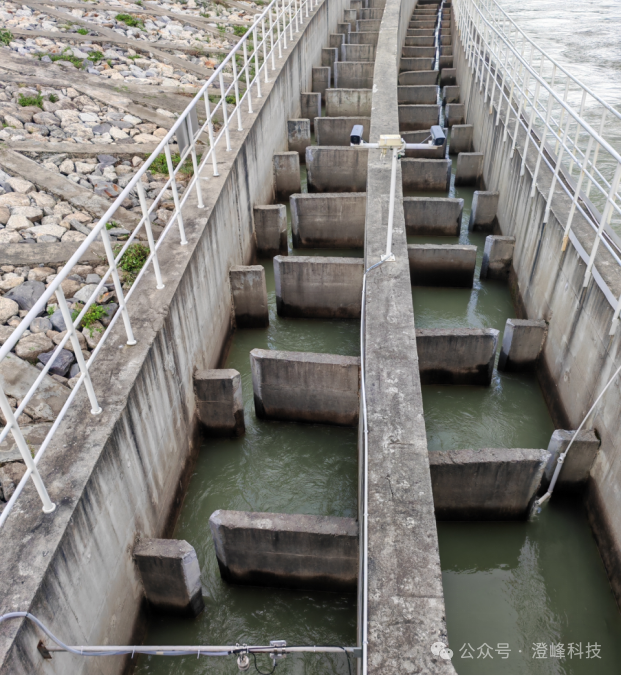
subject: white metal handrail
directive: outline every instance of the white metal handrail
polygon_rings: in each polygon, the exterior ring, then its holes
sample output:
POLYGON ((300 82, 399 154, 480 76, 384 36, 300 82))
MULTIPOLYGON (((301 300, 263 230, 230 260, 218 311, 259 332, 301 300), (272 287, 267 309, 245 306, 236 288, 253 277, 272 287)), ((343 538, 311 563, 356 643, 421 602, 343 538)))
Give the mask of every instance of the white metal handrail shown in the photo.
POLYGON ((253 88, 257 99, 261 99, 261 77, 266 84, 270 81, 269 72, 276 70, 276 58, 281 58, 294 36, 322 0, 272 0, 255 19, 246 32, 202 87, 159 144, 34 305, 0 349, 0 362, 6 358, 35 318, 45 311, 49 300, 55 294, 67 331, 14 413, 4 390, 0 386, 0 407, 7 422, 0 434, 0 443, 11 433, 26 465, 26 471, 0 516, 0 528, 4 524, 28 480, 32 478, 46 513, 53 512, 55 508, 36 467, 83 384, 86 388, 93 416, 102 412, 89 372, 120 316, 123 320, 128 346, 136 344, 127 305, 146 271, 153 268, 156 289, 161 290, 164 286, 157 253, 173 229, 178 229, 181 247, 188 243, 181 211, 195 188, 198 208, 204 208, 201 180, 201 173, 210 161, 213 176, 219 176, 216 148, 224 146, 225 152, 231 151, 230 128, 243 131, 242 104, 247 105, 249 114, 253 113, 253 88), (17 421, 68 341, 72 343, 80 371, 79 378, 33 459, 17 421), (108 262, 108 269, 73 322, 61 285, 95 240, 102 240, 108 262), (86 363, 83 357, 76 332, 86 314, 110 282, 114 287, 119 306, 86 363), (132 191, 137 193, 143 217, 116 255, 106 226, 132 191), (121 259, 143 229, 147 237, 149 255, 128 292, 124 294, 118 270, 121 259), (163 151, 165 156, 169 178, 151 204, 147 201, 142 178, 163 151), (169 189, 172 194, 175 209, 156 243, 151 226, 151 217, 169 189), (184 134, 189 140, 175 168, 169 145, 177 135, 184 134), (184 190, 178 190, 177 176, 188 159, 192 162, 192 176, 184 190), (193 121, 202 102, 205 120, 197 129, 193 121), (197 156, 197 144, 207 134, 208 142, 201 157, 197 156), (216 87, 218 99, 212 107, 209 88, 216 87), (233 79, 225 85, 224 70, 231 67, 233 79), (222 124, 216 121, 217 114, 222 116, 222 124))
MULTIPOLYGON (((471 73, 489 105, 489 114, 497 109, 495 124, 504 124, 503 142, 511 140, 510 157, 517 148, 520 128, 525 132, 524 147, 520 148, 522 154, 521 175, 525 173, 527 152, 531 143, 537 152, 531 196, 535 195, 537 178, 543 161, 553 174, 543 221, 548 221, 555 190, 560 189, 573 201, 564 229, 563 250, 571 240, 576 248, 578 241, 572 231, 573 218, 578 210, 596 234, 587 262, 583 285, 587 286, 592 276, 601 276, 593 269, 600 243, 604 245, 616 263, 620 266, 620 240, 609 224, 613 221, 619 225, 622 211, 620 188, 621 154, 602 138, 603 130, 612 124, 619 129, 621 114, 586 87, 524 34, 494 0, 454 0, 456 23, 471 73), (586 118, 588 113, 599 122, 597 132, 586 118), (572 98, 581 101, 578 112, 572 98), (505 117, 501 112, 504 104, 506 108, 505 117), (579 174, 573 175, 576 164, 579 174)), ((619 300, 608 290, 607 298, 616 311, 610 332, 615 331, 619 314, 619 300)))

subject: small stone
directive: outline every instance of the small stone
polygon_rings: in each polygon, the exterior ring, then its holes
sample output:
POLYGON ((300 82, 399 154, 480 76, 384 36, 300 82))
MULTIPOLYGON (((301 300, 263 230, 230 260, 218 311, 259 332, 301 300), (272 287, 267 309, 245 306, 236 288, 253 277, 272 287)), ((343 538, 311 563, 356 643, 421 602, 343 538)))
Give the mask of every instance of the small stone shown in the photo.
POLYGON ((88 236, 81 232, 75 231, 67 231, 61 238, 61 242, 80 242, 84 241, 88 236))
POLYGON ((92 273, 93 274, 88 274, 86 277, 86 281, 87 285, 91 285, 93 284, 97 285, 101 281, 101 277, 99 275, 92 273))
POLYGON ((0 196, 0 206, 10 207, 25 206, 30 206, 30 202, 29 198, 25 194, 21 194, 16 192, 12 192, 0 196))
POLYGON ((65 159, 60 165, 59 168, 60 172, 67 175, 75 173, 75 169, 73 161, 69 159, 65 159))
POLYGON ((54 208, 56 201, 52 196, 42 192, 38 192, 31 195, 38 207, 42 208, 54 208))
POLYGON ((80 375, 80 368, 78 363, 74 363, 71 367, 69 372, 69 376, 71 379, 75 378, 80 375))
POLYGON ((0 224, 5 225, 8 221, 11 215, 10 210, 6 207, 0 207, 0 224))
POLYGON ((72 274, 78 275, 83 278, 86 278, 88 275, 93 273, 93 267, 89 265, 78 264, 73 267, 71 271, 72 274))
POLYGON ((135 169, 143 164, 143 160, 139 157, 138 156, 134 156, 132 159, 132 165, 135 169))
MULTIPOLYGON (((0 326, 0 345, 4 345, 6 341, 15 330, 15 327, 5 326, 0 326)), ((1 306, 1 298, 0 300, 0 308, 1 306)))
MULTIPOLYGON (((55 358, 53 365, 49 368, 49 373, 53 375, 65 376, 68 372, 75 359, 73 353, 66 349, 62 349, 55 358)), ((53 350, 51 351, 39 354, 38 358, 39 362, 45 365, 49 362, 53 354, 53 350)))
POLYGON ((0 230, 0 244, 11 244, 18 243, 22 241, 18 232, 10 230, 4 229, 0 230))
POLYGON ((35 187, 33 183, 21 178, 15 177, 9 179, 8 182, 16 193, 24 194, 24 195, 34 191, 35 187))
POLYGON ((68 278, 63 280, 60 285, 64 294, 66 298, 74 298, 76 294, 82 286, 80 282, 68 278))
POLYGON ((24 282, 24 278, 16 275, 10 278, 0 281, 0 291, 6 292, 18 286, 24 282))
POLYGON ((52 342, 45 334, 39 333, 20 338, 15 347, 15 352, 18 357, 35 364, 40 354, 51 351, 54 347, 52 342))
MULTIPOLYGON (((20 462, 11 462, 0 468, 0 488, 2 493, 2 497, 5 502, 9 501, 23 477, 26 471, 26 467, 24 463, 20 462)), ((21 419, 18 422, 23 423, 21 419)))
MULTIPOLYGON (((60 241, 59 238, 51 235, 42 235, 37 238, 36 243, 55 243, 60 241)), ((28 243, 34 243, 34 240, 29 240, 28 243)), ((22 240, 23 242, 28 241, 26 240, 22 240)))
POLYGON ((60 309, 56 309, 51 316, 48 316, 54 330, 59 332, 66 331, 66 326, 60 309))
POLYGON ((90 349, 94 349, 102 338, 104 332, 104 328, 102 324, 98 321, 92 324, 89 328, 84 328, 82 332, 85 338, 90 349))
POLYGON ((118 309, 118 304, 114 303, 108 303, 110 304, 100 306, 106 311, 106 315, 101 318, 100 320, 104 327, 108 327, 114 315, 118 309))
POLYGON ((0 297, 0 324, 4 324, 12 317, 18 314, 19 308, 18 303, 4 296, 5 297, 0 297))
POLYGON ((13 289, 3 297, 13 300, 18 304, 20 309, 29 311, 35 304, 45 291, 45 286, 42 282, 34 281, 27 281, 13 289))
POLYGON ((92 173, 95 170, 96 166, 88 163, 80 162, 75 162, 75 169, 78 174, 84 175, 92 173))
POLYGON ((40 237, 45 236, 51 236, 59 239, 65 234, 66 230, 59 225, 48 224, 46 225, 34 226, 29 229, 29 233, 31 234, 39 241, 40 237))
MULTIPOLYGON (((87 350, 87 343, 85 338, 83 334, 76 330, 75 335, 77 336, 79 344, 81 350, 87 350)), ((52 339, 55 345, 57 345, 62 341, 65 336, 67 332, 65 331, 59 333, 52 339)), ((70 338, 65 345, 65 349, 74 352, 74 349, 70 338)))
POLYGON ((29 329, 33 334, 42 333, 46 333, 52 329, 52 325, 50 321, 47 317, 36 317, 31 323, 29 329))
POLYGON ((97 284, 87 284, 74 294, 74 298, 79 301, 85 303, 89 300, 90 296, 94 293, 97 288, 97 284))
POLYGON ((6 225, 6 229, 8 230, 17 232, 31 228, 33 224, 26 216, 17 214, 10 217, 6 225))
POLYGON ((30 206, 26 207, 13 207, 11 211, 13 215, 21 215, 26 217, 29 221, 33 222, 37 222, 41 220, 43 216, 43 212, 42 208, 30 206))
POLYGON ((48 267, 37 267, 30 270, 28 274, 28 281, 35 281, 44 282, 49 275, 55 274, 55 272, 52 268, 48 267))
POLYGON ((77 385, 80 377, 79 375, 76 376, 69 379, 67 385, 72 389, 77 385))

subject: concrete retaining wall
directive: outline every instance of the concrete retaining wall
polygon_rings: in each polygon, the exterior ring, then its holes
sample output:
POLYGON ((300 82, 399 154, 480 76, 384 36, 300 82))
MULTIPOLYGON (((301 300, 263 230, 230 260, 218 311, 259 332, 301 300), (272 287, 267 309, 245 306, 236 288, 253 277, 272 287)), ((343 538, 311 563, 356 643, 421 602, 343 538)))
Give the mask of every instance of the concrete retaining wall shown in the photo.
POLYGON ((548 456, 547 452, 541 449, 488 449, 460 450, 430 452, 430 465, 436 518, 440 520, 495 520, 524 519, 528 517, 531 504, 540 485, 548 456))
POLYGON ((365 192, 367 181, 367 165, 368 149, 363 147, 315 146, 309 146, 306 150, 307 184, 309 192, 365 192))
POLYGON ((413 159, 405 158, 400 161, 402 172, 402 182, 404 190, 424 190, 448 192, 451 178, 451 160, 413 159))
POLYGON ((325 354, 254 349, 250 353, 255 409, 257 416, 261 418, 352 426, 358 423, 359 405, 360 358, 354 357, 325 354))
POLYGON ((326 193, 322 194, 299 194, 290 197, 293 244, 295 248, 303 247, 312 248, 362 248, 364 244, 365 214, 366 198, 365 193, 339 193, 333 194, 326 193))
POLYGON ((326 116, 329 117, 369 117, 371 113, 371 89, 329 89, 326 93, 326 116))
POLYGON ((408 249, 411 283, 417 286, 472 287, 478 247, 470 245, 409 244, 408 249))
POLYGON ((230 583, 260 586, 272 586, 331 591, 352 591, 356 588, 358 553, 358 525, 355 519, 294 514, 259 513, 222 510, 218 510, 211 515, 209 522, 222 578, 230 583))
MULTIPOLYGON (((184 211, 188 245, 182 247, 173 240, 158 251, 165 288, 157 291, 152 271, 145 273, 128 308, 138 344, 126 347, 122 323, 118 323, 90 373, 103 411, 94 425, 88 400, 82 388, 39 467, 52 498, 58 505, 54 514, 44 515, 32 483, 22 492, 19 507, 3 526, 0 565, 0 611, 25 610, 34 613, 59 636, 76 645, 131 644, 142 599, 142 584, 131 556, 136 536, 152 537, 165 536, 191 471, 195 449, 193 439, 195 403, 192 381, 193 369, 216 367, 231 323, 229 270, 232 265, 250 263, 253 249, 252 206, 272 202, 272 153, 286 148, 286 121, 299 115, 300 98, 291 92, 310 91, 310 65, 318 63, 329 25, 334 26, 346 5, 344 0, 321 3, 271 75, 271 82, 262 87, 263 99, 254 101, 256 113, 250 118, 244 113, 245 132, 232 134, 232 147, 218 177, 209 176, 210 189, 204 192, 205 210, 198 210, 192 194, 184 211)), ((118 673, 124 670, 125 657, 87 658, 58 652, 45 666, 36 647, 41 634, 28 623, 16 621, 4 625, 0 634, 0 664, 6 673, 118 673)))
POLYGON ((370 117, 319 117, 315 119, 316 140, 317 146, 350 146, 350 137, 352 129, 354 125, 362 125, 364 129, 363 136, 364 141, 369 141, 369 135, 370 117))
POLYGON ((448 236, 459 236, 461 225, 463 206, 463 200, 454 198, 440 198, 406 197, 403 201, 406 229, 407 235, 448 236))
POLYGON ((334 88, 340 88, 367 89, 372 86, 373 78, 373 62, 360 62, 352 61, 350 62, 340 61, 335 63, 334 74, 334 88))
POLYGON ((401 131, 429 130, 431 126, 439 124, 440 105, 400 105, 398 109, 400 130, 401 131))

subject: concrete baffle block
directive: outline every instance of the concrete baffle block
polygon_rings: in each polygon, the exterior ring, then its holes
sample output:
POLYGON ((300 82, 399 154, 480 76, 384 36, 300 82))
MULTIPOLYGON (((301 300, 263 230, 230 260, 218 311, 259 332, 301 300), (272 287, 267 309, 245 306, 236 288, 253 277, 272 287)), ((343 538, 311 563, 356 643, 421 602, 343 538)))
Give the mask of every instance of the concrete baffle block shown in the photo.
POLYGON ((199 565, 195 550, 187 541, 168 539, 142 539, 134 548, 133 557, 139 569, 147 602, 157 611, 195 617, 204 609, 199 565))
POLYGON ((453 55, 441 55, 439 58, 439 67, 441 71, 451 69, 453 69, 454 64, 453 55))
POLYGON ((320 93, 322 100, 325 100, 325 92, 330 87, 331 73, 330 67, 312 67, 312 92, 320 93))
POLYGON ((471 245, 407 244, 411 283, 415 286, 435 286, 472 288, 478 247, 471 245))
POLYGON ((300 156, 304 159, 305 150, 311 143, 311 123, 309 119, 303 118, 298 119, 291 119, 287 121, 288 139, 288 150, 298 152, 300 156))
POLYGON ((316 318, 360 318, 364 260, 359 258, 306 256, 277 256, 273 259, 277 311, 280 316, 316 318))
POLYGON ((503 336, 502 344, 498 366, 498 370, 517 372, 534 370, 544 344, 547 332, 547 323, 542 320, 507 319, 503 336))
POLYGON ((398 88, 398 103, 410 105, 431 105, 437 103, 438 86, 434 85, 400 85, 398 88))
POLYGON ((250 353, 255 409, 257 416, 261 418, 351 426, 358 425, 360 374, 360 358, 339 355, 254 349, 250 353))
MULTIPOLYGON (((588 479, 601 443, 594 429, 580 431, 572 444, 563 464, 555 489, 570 492, 583 489, 588 479)), ((571 430, 555 430, 549 443, 548 450, 549 457, 545 471, 545 477, 548 482, 552 479, 559 456, 567 450, 575 432, 571 430)))
POLYGON ((455 68, 445 67, 441 69, 440 82, 440 86, 443 87, 450 85, 457 85, 457 73, 455 68))
POLYGON ((369 142, 370 117, 319 117, 315 119, 316 140, 317 146, 350 146, 350 142, 351 132, 354 125, 363 125, 363 140, 369 142))
POLYGON ((473 124, 456 124, 452 127, 449 148, 449 153, 452 154, 467 153, 473 150, 473 124))
POLYGON ((456 198, 404 197, 403 203, 406 231, 407 235, 438 236, 452 236, 457 237, 460 233, 464 200, 456 198))
POLYGON ((208 370, 196 370, 193 376, 193 382, 198 418, 204 431, 211 436, 231 436, 238 437, 243 435, 245 431, 243 397, 240 374, 235 369, 212 369, 208 370))
POLYGON ((295 248, 362 248, 364 243, 366 204, 366 193, 314 193, 310 194, 298 194, 290 196, 290 206, 293 244, 295 248))
POLYGON ((367 172, 368 150, 365 146, 348 147, 340 146, 309 146, 306 150, 307 182, 309 192, 365 192, 367 183, 367 172))
POLYGON ((460 103, 460 87, 455 85, 451 85, 447 86, 444 86, 442 91, 443 101, 446 104, 460 103))
POLYGON ((287 197, 291 194, 301 192, 300 169, 300 156, 298 152, 294 151, 288 151, 286 152, 273 153, 273 163, 275 186, 275 191, 277 195, 287 197))
POLYGON ((478 185, 483 174, 484 160, 484 155, 480 152, 462 152, 458 154, 455 178, 455 186, 474 185, 478 185))
POLYGON ((514 237, 497 236, 489 235, 486 238, 480 274, 480 279, 487 279, 504 281, 508 279, 512 263, 515 241, 514 237))
POLYGON ((231 267, 229 272, 236 328, 259 328, 269 326, 269 320, 266 283, 265 276, 265 271, 262 265, 231 267))
POLYGON ((339 22, 336 29, 338 33, 344 34, 344 43, 348 44, 350 40, 351 29, 352 29, 350 22, 339 22))
POLYGON ((222 579, 233 584, 351 592, 356 590, 358 569, 358 524, 355 519, 349 518, 293 514, 260 513, 223 510, 217 510, 211 516, 209 521, 220 572, 222 579))
POLYGON ((273 205, 263 205, 254 207, 253 212, 257 250, 257 255, 260 257, 271 258, 278 254, 287 255, 288 251, 287 234, 287 217, 286 206, 282 204, 275 204, 273 205))
MULTIPOLYGON (((452 127, 464 123, 465 119, 465 105, 461 103, 448 103, 445 107, 445 122, 448 127, 452 127)), ((443 89, 446 90, 447 86, 443 89)))
MULTIPOLYGON (((321 67, 328 67, 333 75, 334 77, 335 69, 335 64, 339 59, 338 52, 340 51, 336 48, 322 48, 321 55, 321 67)), ((330 80, 329 85, 330 87, 330 80)))
POLYGON ((435 515, 438 520, 507 520, 528 518, 531 505, 541 482, 548 456, 547 452, 542 449, 486 449, 435 451, 429 454, 435 515))
POLYGON ((399 105, 398 109, 399 127, 400 131, 408 131, 425 130, 429 132, 430 128, 434 125, 438 125, 439 121, 440 106, 435 104, 433 105, 399 105))
POLYGON ((371 113, 371 107, 372 89, 330 89, 326 91, 326 117, 370 117, 371 113))
POLYGON ((343 44, 340 49, 340 61, 348 62, 365 61, 374 61, 375 57, 375 46, 370 44, 343 44))
POLYGON ((492 232, 497 222, 497 213, 499 197, 499 193, 491 191, 474 191, 471 210, 469 221, 469 231, 477 231, 492 232))
POLYGON ((430 71, 434 65, 434 59, 423 57, 404 57, 400 59, 400 72, 421 71, 430 71))
POLYGON ((423 86, 436 85, 438 78, 438 71, 430 70, 424 70, 422 71, 411 71, 401 72, 398 77, 398 82, 400 86, 423 86))
POLYGON ((340 50, 345 43, 345 34, 341 33, 337 33, 333 34, 329 34, 329 48, 335 48, 340 50))
POLYGON ((321 102, 322 98, 320 93, 310 92, 301 92, 301 117, 310 120, 311 130, 314 130, 314 119, 321 116, 321 102))
POLYGON ((369 89, 373 87, 373 82, 374 62, 342 62, 335 62, 333 85, 336 88, 369 89))
POLYGON ((499 331, 495 329, 416 329, 416 340, 420 374, 422 384, 469 385, 490 385, 494 367, 499 331))
POLYGON ((403 190, 418 190, 441 191, 445 192, 449 190, 451 177, 451 160, 445 159, 434 160, 432 159, 406 158, 401 161, 403 190))
POLYGON ((442 145, 437 146, 426 143, 430 136, 430 128, 425 129, 416 131, 402 131, 401 135, 406 143, 422 144, 419 148, 415 149, 411 148, 405 150, 405 157, 410 158, 433 159, 446 159, 447 135, 442 145))

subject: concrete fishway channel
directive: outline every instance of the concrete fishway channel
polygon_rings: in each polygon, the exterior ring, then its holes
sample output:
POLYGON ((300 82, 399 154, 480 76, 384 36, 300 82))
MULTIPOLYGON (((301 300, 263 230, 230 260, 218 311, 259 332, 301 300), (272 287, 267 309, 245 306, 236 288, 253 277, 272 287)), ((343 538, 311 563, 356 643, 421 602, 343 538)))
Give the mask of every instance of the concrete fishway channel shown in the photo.
POLYGON ((3 84, 0 217, 5 209, 0 343, 12 349, 0 357, 4 435, 0 441, 0 491, 5 507, 0 525, 0 615, 27 610, 46 626, 19 617, 0 622, 0 672, 16 673, 253 673, 503 673, 502 655, 512 673, 585 673, 557 648, 549 663, 535 662, 535 644, 600 644, 600 673, 619 672, 620 414, 619 244, 608 225, 620 198, 613 188, 608 199, 582 194, 582 179, 555 167, 554 142, 540 133, 501 67, 477 0, 324 0, 206 5, 199 2, 88 3, 34 0, 0 14, 12 33, 0 71, 3 84), (124 266, 124 244, 142 248, 143 260, 135 270, 124 266), (51 370, 56 346, 73 345, 64 372, 51 370), (86 48, 82 81, 68 83, 66 73, 86 48), (467 656, 482 643, 493 653, 490 663, 467 656), (23 79, 37 111, 18 104, 23 79), (42 382, 34 401, 23 403, 32 384, 42 382), (560 175, 575 193, 553 189, 560 175), (80 324, 91 303, 92 321, 80 324))

